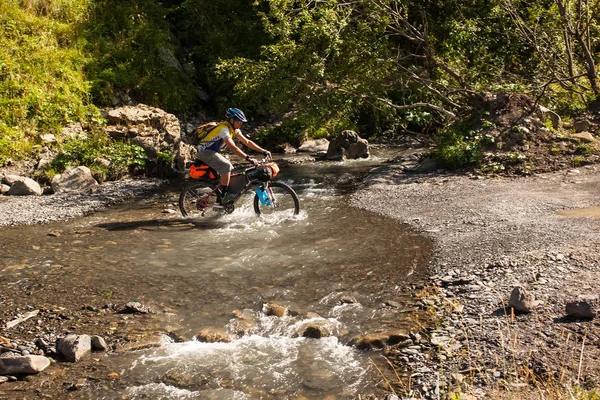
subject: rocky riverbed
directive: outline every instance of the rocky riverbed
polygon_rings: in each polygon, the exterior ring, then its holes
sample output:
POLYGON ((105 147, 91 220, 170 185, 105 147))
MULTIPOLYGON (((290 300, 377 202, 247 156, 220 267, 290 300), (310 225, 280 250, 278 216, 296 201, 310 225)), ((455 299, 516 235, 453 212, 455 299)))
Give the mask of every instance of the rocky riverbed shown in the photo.
POLYGON ((398 163, 382 167, 365 182, 363 187, 353 198, 353 205, 401 220, 433 238, 436 244, 435 257, 431 264, 430 285, 420 292, 422 306, 437 321, 435 326, 424 329, 420 342, 408 347, 391 347, 384 352, 395 367, 388 374, 391 390, 401 395, 429 398, 442 398, 461 392, 460 398, 561 398, 578 390, 594 390, 600 382, 600 327, 596 318, 576 318, 567 314, 566 305, 584 295, 590 317, 596 316, 600 283, 600 166, 594 165, 519 178, 489 178, 443 174, 413 174, 398 163), (521 291, 527 312, 520 312, 509 306, 510 296, 515 288, 521 291))

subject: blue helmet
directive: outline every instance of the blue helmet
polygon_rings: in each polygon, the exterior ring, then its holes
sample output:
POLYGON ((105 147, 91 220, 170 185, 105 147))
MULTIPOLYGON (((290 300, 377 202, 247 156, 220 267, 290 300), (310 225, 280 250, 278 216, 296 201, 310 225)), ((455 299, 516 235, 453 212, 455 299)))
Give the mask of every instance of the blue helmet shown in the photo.
POLYGON ((232 119, 243 122, 247 122, 247 120, 244 114, 240 109, 236 108, 228 108, 226 111, 226 116, 228 119, 232 119))

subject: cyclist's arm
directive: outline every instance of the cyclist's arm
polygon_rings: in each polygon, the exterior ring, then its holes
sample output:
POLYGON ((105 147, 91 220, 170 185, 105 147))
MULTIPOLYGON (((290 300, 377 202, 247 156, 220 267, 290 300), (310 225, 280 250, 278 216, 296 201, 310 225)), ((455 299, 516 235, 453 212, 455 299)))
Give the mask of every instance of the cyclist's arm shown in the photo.
POLYGON ((257 151, 261 153, 265 153, 266 150, 257 145, 256 143, 251 140, 247 138, 240 132, 235 136, 240 140, 240 142, 249 148, 253 150, 257 151))
MULTIPOLYGON (((231 137, 228 137, 228 138, 224 140, 224 142, 229 149, 234 153, 240 157, 246 159, 247 159, 248 155, 237 146, 231 137)), ((243 140, 242 143, 244 143, 243 140)))

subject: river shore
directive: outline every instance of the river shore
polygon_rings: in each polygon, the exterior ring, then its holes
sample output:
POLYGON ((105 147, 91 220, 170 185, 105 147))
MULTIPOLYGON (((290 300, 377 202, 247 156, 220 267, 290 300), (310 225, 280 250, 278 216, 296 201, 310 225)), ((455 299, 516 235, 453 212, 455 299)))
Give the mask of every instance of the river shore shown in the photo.
MULTIPOLYGON (((418 295, 423 296, 423 307, 436 317, 437 325, 422 332, 427 339, 417 352, 412 349, 390 349, 387 353, 397 371, 412 377, 393 384, 395 393, 421 398, 445 398, 459 392, 461 398, 561 398, 569 393, 594 390, 600 382, 600 327, 596 319, 578 320, 566 317, 565 305, 579 296, 600 295, 600 166, 594 165, 519 178, 488 178, 434 173, 420 174, 408 172, 400 165, 389 164, 375 171, 352 198, 352 204, 405 222, 434 240, 436 248, 430 267, 430 286, 418 295), (516 313, 507 305, 514 287, 522 287, 535 297, 532 313, 516 313)), ((395 374, 390 373, 389 380, 393 383, 395 374)))
POLYGON ((7 226, 31 225, 70 220, 104 209, 112 205, 155 190, 166 182, 162 179, 141 178, 137 179, 126 179, 103 183, 94 193, 61 193, 50 196, 0 196, 0 227, 7 226))

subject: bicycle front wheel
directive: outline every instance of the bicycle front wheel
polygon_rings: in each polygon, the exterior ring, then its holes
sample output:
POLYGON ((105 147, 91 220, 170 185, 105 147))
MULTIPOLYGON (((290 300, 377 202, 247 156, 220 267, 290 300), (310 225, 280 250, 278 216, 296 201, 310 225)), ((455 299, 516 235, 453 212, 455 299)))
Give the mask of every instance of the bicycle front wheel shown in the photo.
POLYGON ((187 217, 196 217, 217 216, 219 213, 219 209, 216 209, 215 206, 219 207, 219 195, 215 185, 207 182, 195 182, 183 189, 179 198, 179 206, 182 216, 187 217))
POLYGON ((269 200, 266 205, 261 203, 258 195, 255 195, 254 200, 254 209, 257 215, 267 215, 276 214, 285 217, 299 214, 300 209, 298 196, 292 188, 286 184, 281 182, 269 182, 268 187, 270 190, 269 200))

